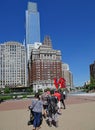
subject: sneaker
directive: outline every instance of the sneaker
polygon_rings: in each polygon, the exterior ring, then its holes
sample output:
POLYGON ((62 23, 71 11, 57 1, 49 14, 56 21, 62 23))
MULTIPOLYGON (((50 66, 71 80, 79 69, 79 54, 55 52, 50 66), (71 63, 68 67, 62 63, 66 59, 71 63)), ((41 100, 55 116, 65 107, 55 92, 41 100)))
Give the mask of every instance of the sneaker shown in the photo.
POLYGON ((35 129, 38 130, 41 128, 41 127, 40 126, 35 129))

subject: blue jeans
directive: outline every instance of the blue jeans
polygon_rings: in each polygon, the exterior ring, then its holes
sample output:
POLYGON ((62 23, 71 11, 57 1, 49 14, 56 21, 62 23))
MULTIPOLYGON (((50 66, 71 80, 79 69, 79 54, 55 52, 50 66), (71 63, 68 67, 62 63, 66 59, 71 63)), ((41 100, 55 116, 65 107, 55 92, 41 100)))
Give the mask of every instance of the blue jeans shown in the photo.
POLYGON ((34 118, 33 125, 35 128, 40 126, 42 113, 34 112, 33 111, 34 115, 34 118))

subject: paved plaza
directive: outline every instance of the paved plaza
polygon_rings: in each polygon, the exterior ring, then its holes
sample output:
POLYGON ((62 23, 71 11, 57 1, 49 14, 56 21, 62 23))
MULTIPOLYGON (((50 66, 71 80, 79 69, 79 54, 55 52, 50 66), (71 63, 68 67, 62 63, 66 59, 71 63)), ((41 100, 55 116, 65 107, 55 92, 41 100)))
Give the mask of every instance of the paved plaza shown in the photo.
MULTIPOLYGON (((66 109, 62 109, 62 115, 59 115, 59 127, 57 128, 53 127, 55 126, 50 127, 47 125, 45 119, 43 121, 42 125, 40 129, 43 130, 56 130, 54 129, 63 130, 95 130, 95 96, 91 97, 90 96, 86 98, 87 97, 72 96, 70 97, 68 97, 65 102, 66 102, 66 109)), ((7 101, 0 104, 0 130, 32 130, 32 125, 28 126, 27 123, 29 119, 29 115, 30 113, 28 109, 28 105, 32 102, 31 101, 30 99, 26 100, 28 99, 24 100, 14 101, 7 101)))

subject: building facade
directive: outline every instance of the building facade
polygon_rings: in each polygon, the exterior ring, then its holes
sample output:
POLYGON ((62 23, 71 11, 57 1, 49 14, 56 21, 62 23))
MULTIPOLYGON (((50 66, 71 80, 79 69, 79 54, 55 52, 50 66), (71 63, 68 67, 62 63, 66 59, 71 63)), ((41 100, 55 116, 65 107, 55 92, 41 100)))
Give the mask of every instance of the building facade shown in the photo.
POLYGON ((40 42, 40 18, 39 13, 37 9, 37 3, 32 2, 28 2, 28 9, 26 11, 26 44, 34 44, 34 42, 40 42))
POLYGON ((31 53, 31 61, 30 59, 28 67, 29 73, 29 85, 33 87, 34 91, 37 91, 39 89, 43 89, 43 90, 47 88, 55 88, 53 79, 55 78, 59 79, 62 75, 62 68, 61 55, 61 51, 57 50, 53 50, 52 47, 52 45, 51 40, 49 36, 46 36, 43 43, 42 44, 38 49, 33 49, 31 53))
POLYGON ((0 44, 0 87, 3 88, 6 86, 11 87, 16 87, 20 86, 24 87, 27 86, 26 71, 26 52, 25 48, 21 43, 15 42, 6 42, 2 44, 0 44))
POLYGON ((73 88, 73 76, 70 70, 69 69, 69 65, 65 63, 63 63, 62 66, 62 78, 63 76, 66 81, 66 84, 67 88, 73 88))
POLYGON ((42 43, 38 42, 33 43, 35 44, 27 44, 27 60, 29 60, 31 55, 31 51, 35 48, 36 49, 38 49, 41 44, 42 46, 42 43))
POLYGON ((95 80, 95 60, 94 63, 90 64, 90 83, 91 81, 91 80, 95 80))

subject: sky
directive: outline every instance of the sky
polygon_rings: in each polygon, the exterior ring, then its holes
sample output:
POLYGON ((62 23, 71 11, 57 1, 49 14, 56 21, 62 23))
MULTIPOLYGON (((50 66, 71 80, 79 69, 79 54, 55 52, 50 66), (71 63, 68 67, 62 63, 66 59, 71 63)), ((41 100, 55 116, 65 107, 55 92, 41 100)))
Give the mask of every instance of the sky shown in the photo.
POLYGON ((8 1, 1 0, 0 3, 0 43, 3 43, 9 41, 15 41, 20 42, 22 43, 25 37, 25 12, 27 8, 27 4, 29 1, 38 3, 37 4, 39 13, 40 13, 40 22, 41 38, 41 42, 43 42, 45 35, 49 35, 52 41, 52 43, 53 49, 57 50, 61 50, 62 56, 62 62, 68 64, 71 72, 72 72, 74 85, 75 87, 79 86, 84 85, 84 83, 90 79, 90 74, 89 65, 93 63, 95 59, 95 0, 6 0, 8 1))

